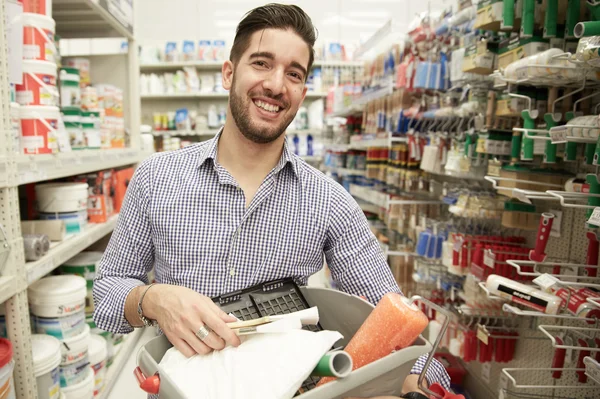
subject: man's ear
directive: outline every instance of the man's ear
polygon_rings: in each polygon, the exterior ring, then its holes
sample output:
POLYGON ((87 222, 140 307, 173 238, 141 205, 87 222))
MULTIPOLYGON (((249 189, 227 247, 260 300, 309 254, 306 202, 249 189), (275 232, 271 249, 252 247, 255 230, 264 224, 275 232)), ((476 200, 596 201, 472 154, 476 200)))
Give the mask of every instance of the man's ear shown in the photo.
POLYGON ((228 60, 226 61, 225 61, 222 67, 222 85, 224 89, 229 91, 231 89, 233 80, 234 67, 233 63, 229 60, 228 60))

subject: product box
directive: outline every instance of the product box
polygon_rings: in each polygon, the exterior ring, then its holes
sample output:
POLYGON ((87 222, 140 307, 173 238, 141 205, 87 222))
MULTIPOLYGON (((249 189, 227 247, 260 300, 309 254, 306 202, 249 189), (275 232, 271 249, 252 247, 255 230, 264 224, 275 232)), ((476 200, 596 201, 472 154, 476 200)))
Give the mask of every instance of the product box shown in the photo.
POLYGON ((464 72, 488 75, 494 72, 496 55, 492 51, 488 50, 486 41, 482 41, 465 49, 465 53, 462 66, 462 71, 464 72))
POLYGON ((197 59, 200 61, 210 61, 215 60, 212 58, 211 47, 211 41, 209 40, 200 40, 198 44, 198 50, 197 59))
POLYGON ((88 190, 89 194, 88 199, 88 218, 90 223, 105 223, 114 214, 113 187, 112 171, 109 170, 105 171, 101 171, 81 176, 75 178, 75 181, 85 182, 89 185, 88 190))
POLYGON ((526 109, 528 105, 526 100, 521 98, 517 98, 506 95, 501 95, 498 99, 496 103, 496 116, 509 117, 520 117, 522 111, 526 109))
POLYGON ((184 41, 183 42, 183 61, 192 61, 196 59, 195 42, 193 41, 186 40, 184 41))
POLYGON ((503 18, 503 0, 484 0, 479 3, 477 7, 477 13, 474 25, 475 29, 489 30, 494 31, 499 31, 501 27, 503 18))
POLYGON ((503 41, 499 44, 498 55, 498 69, 505 69, 508 65, 521 59, 544 51, 550 48, 549 41, 539 37, 533 37, 524 39, 520 39, 516 36, 514 37, 503 41))
POLYGON ((134 168, 130 168, 120 169, 116 171, 113 175, 114 177, 113 182, 114 180, 113 188, 114 186, 114 209, 115 213, 119 213, 126 193, 127 188, 133 176, 134 172, 134 168))

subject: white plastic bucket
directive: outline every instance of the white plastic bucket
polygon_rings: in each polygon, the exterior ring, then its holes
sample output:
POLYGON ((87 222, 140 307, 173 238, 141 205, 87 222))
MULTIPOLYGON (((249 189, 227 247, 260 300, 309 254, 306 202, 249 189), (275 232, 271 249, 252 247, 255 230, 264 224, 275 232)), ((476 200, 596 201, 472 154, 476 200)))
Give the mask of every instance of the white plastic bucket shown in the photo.
POLYGON ((0 339, 0 398, 5 399, 15 399, 15 394, 13 380, 13 370, 14 368, 13 351, 12 343, 6 339, 0 339))
POLYGON ((12 149, 14 153, 21 153, 20 148, 21 134, 22 136, 21 130, 20 107, 19 103, 11 102, 10 105, 10 124, 12 143, 12 149))
POLYGON ((93 399, 94 395, 94 374, 92 368, 87 367, 85 373, 85 377, 83 381, 79 383, 72 386, 62 388, 61 391, 66 399, 93 399))
POLYGON ((93 281, 96 275, 96 271, 103 254, 102 252, 82 252, 61 265, 59 269, 62 274, 70 274, 80 276, 86 279, 87 288, 86 307, 85 311, 87 315, 92 314, 94 310, 94 305, 92 292, 93 286, 93 281))
POLYGON ((31 312, 35 319, 35 327, 37 332, 51 335, 60 339, 71 338, 81 333, 85 328, 85 312, 86 282, 81 276, 52 276, 41 279, 30 286, 28 290, 28 295, 31 312))
POLYGON ((88 213, 87 209, 82 211, 63 213, 40 213, 39 216, 40 220, 61 220, 65 222, 66 229, 66 233, 68 236, 70 235, 82 233, 88 221, 88 213))
POLYGON ((49 183, 47 184, 39 184, 35 186, 37 202, 39 211, 43 213, 52 213, 56 212, 61 213, 75 212, 87 209, 88 201, 88 183, 49 183))
POLYGON ((39 60, 55 62, 57 49, 54 41, 55 25, 55 21, 51 18, 47 16, 39 14, 26 12, 22 14, 23 28, 23 59, 28 60, 39 60))
POLYGON ((25 106, 30 105, 54 106, 58 105, 58 101, 59 93, 56 85, 57 73, 57 65, 53 62, 34 60, 23 60, 23 83, 16 86, 16 98, 18 103, 25 106))
POLYGON ((89 363, 87 355, 84 358, 76 362, 72 363, 68 365, 60 365, 59 369, 60 381, 61 389, 68 387, 74 386, 80 383, 86 379, 89 368, 89 363))
POLYGON ((21 130, 21 146, 25 154, 46 154, 58 151, 57 136, 58 121, 60 117, 59 108, 50 106, 20 106, 21 130))
POLYGON ((48 17, 52 15, 52 0, 23 0, 23 12, 30 13, 35 13, 44 15, 48 16, 48 17))
POLYGON ((106 368, 108 353, 106 340, 100 336, 92 335, 90 338, 89 343, 88 358, 92 369, 94 373, 94 397, 98 396, 103 391, 105 383, 106 373, 106 368))
POLYGON ((34 369, 34 374, 36 378, 38 394, 38 399, 58 399, 60 394, 60 389, 59 366, 61 360, 60 341, 52 336, 35 334, 31 337, 34 369))
POLYGON ((3 303, 1 304, 0 305, 0 337, 3 338, 7 338, 6 324, 5 317, 5 304, 3 303))
POLYGON ((79 71, 75 68, 61 68, 59 73, 60 89, 60 101, 61 107, 79 107, 81 104, 81 97, 80 78, 79 71))
POLYGON ((86 323, 82 332, 81 333, 70 338, 66 338, 62 340, 61 349, 61 366, 72 364, 88 357, 88 350, 90 338, 90 328, 86 323))

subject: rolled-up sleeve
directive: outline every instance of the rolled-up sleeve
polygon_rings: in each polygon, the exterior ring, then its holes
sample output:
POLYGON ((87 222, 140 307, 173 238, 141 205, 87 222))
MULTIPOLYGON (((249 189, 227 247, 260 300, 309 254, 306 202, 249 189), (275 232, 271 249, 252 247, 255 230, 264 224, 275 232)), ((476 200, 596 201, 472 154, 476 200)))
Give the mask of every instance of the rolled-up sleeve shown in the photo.
MULTIPOLYGON (((402 293, 393 276, 382 251, 376 238, 370 229, 367 219, 355 200, 343 190, 338 191, 334 189, 332 193, 332 206, 329 226, 324 249, 326 260, 331 272, 332 278, 340 290, 354 295, 366 297, 371 303, 376 304, 388 292, 402 293)), ((433 358, 426 373, 428 384, 439 383, 447 390, 450 386, 450 379, 442 364, 433 358)), ((423 354, 417 361, 412 369, 410 374, 421 374, 428 356, 423 354)))
POLYGON ((129 184, 116 226, 106 250, 101 260, 94 283, 93 294, 95 304, 94 321, 100 329, 116 333, 130 333, 133 329, 125 317, 124 307, 127 296, 134 288, 148 283, 147 273, 152 269, 154 261, 154 248, 151 236, 151 225, 149 216, 151 177, 151 160, 147 160, 139 166, 129 184))

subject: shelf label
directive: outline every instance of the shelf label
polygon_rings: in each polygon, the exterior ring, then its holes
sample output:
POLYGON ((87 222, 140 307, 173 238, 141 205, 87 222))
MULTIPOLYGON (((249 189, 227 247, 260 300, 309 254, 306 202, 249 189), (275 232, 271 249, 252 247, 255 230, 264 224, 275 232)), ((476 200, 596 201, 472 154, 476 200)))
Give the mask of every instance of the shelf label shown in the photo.
POLYGON ((550 130, 550 134, 551 142, 554 144, 565 143, 567 142, 567 127, 566 125, 564 126, 560 126, 551 128, 550 130))
POLYGON ((491 268, 494 268, 495 262, 495 254, 490 251, 491 250, 486 250, 484 253, 484 261, 483 261, 485 265, 491 268))
POLYGON ((550 275, 546 273, 545 273, 541 275, 532 280, 533 283, 536 284, 542 288, 542 290, 546 291, 553 286, 555 286, 559 280, 553 276, 550 275))
POLYGON ((551 231, 550 236, 554 237, 558 237, 557 238, 561 236, 561 232, 562 216, 563 212, 559 210, 556 210, 552 209, 549 211, 555 215, 553 222, 551 231))
POLYGON ((478 324, 477 329, 477 338, 486 345, 490 344, 489 343, 489 334, 487 330, 485 325, 478 324))
POLYGON ((600 227, 600 207, 596 207, 593 212, 589 219, 588 219, 587 223, 595 226, 600 227))
POLYGON ((529 204, 532 204, 531 200, 527 197, 525 193, 518 189, 513 189, 513 196, 522 202, 529 204))
POLYGON ((460 252, 464 241, 464 239, 461 235, 460 237, 457 237, 453 245, 453 251, 456 252, 460 252))

